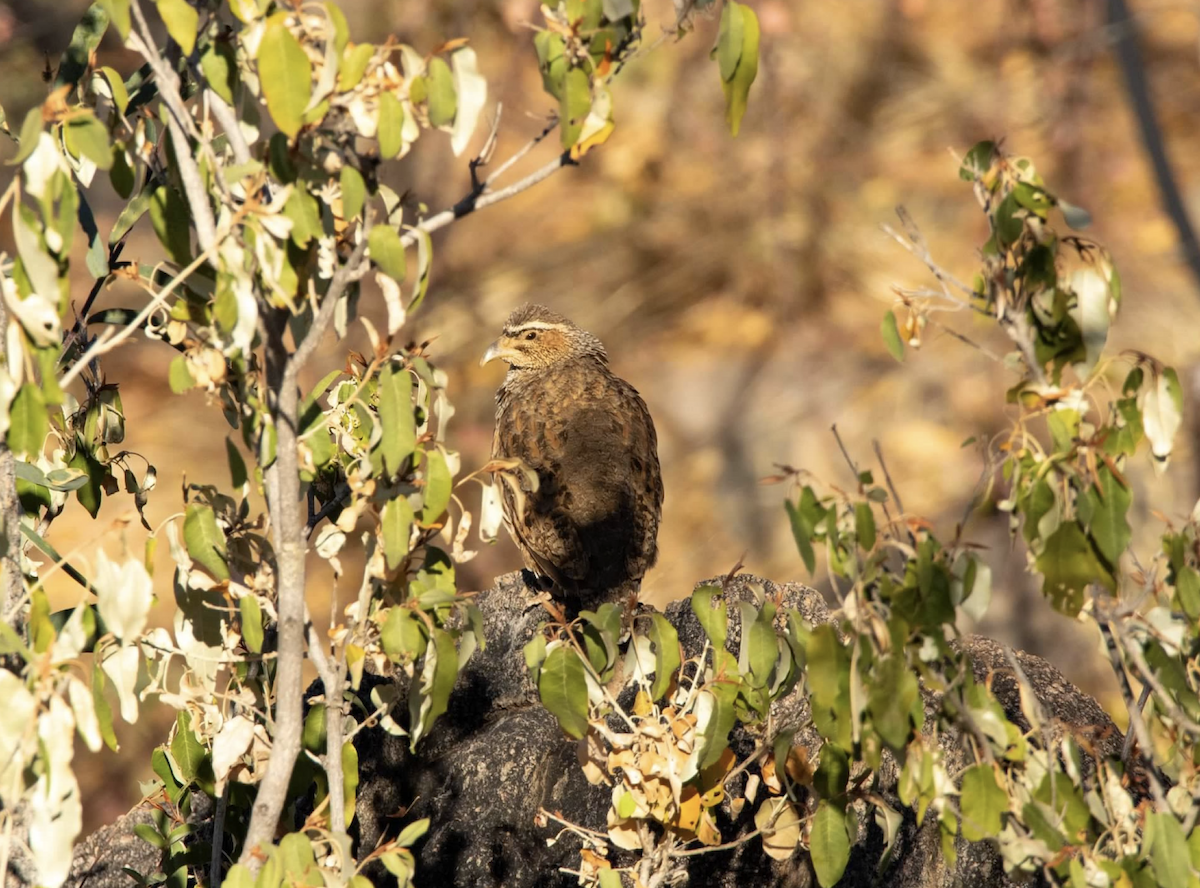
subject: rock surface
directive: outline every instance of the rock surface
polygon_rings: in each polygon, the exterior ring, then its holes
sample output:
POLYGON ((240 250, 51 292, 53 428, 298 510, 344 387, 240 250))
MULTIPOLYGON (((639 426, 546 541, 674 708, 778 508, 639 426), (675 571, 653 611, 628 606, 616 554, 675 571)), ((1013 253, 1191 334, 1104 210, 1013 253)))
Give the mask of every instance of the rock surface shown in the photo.
MULTIPOLYGON (((539 704, 521 650, 545 616, 541 607, 528 607, 530 596, 519 572, 497 578, 492 589, 478 596, 488 646, 474 655, 461 673, 447 712, 414 757, 405 741, 373 726, 356 736, 361 773, 354 832, 360 855, 416 817, 430 817, 431 829, 416 849, 419 884, 457 886, 551 886, 575 884, 575 878, 558 871, 578 862, 579 839, 569 835, 554 843, 555 827, 535 827, 534 817, 542 807, 586 827, 603 830, 610 790, 588 785, 576 760, 575 746, 539 704)), ((895 768, 885 761, 874 786, 905 819, 890 859, 881 870, 884 836, 872 817, 864 817, 842 885, 887 883, 894 888, 963 885, 979 888, 1010 885, 992 844, 959 842, 957 866, 948 868, 941 853, 938 826, 930 817, 920 827, 895 796, 895 768)), ((1121 736, 1103 709, 1042 659, 1018 652, 1015 656, 1054 729, 1089 735, 1105 753, 1119 749, 1121 736)), ((77 845, 71 884, 99 888, 128 888, 122 865, 149 872, 157 865, 158 851, 132 835, 133 826, 148 816, 137 809, 77 845)), ((693 857, 689 884, 699 886, 773 885, 806 888, 817 884, 806 853, 800 849, 783 863, 767 859, 756 840, 735 849, 693 857)), ((981 680, 989 677, 1009 717, 1023 725, 1017 680, 1006 648, 988 639, 970 636, 959 642, 981 680)), ((800 584, 782 584, 744 575, 725 585, 726 601, 752 600, 758 588, 778 595, 812 624, 830 621, 828 608, 818 592, 800 584)), ((671 604, 666 611, 688 656, 699 654, 704 635, 686 600, 671 604)), ((804 723, 808 716, 806 699, 796 692, 775 704, 782 723, 804 723)), ((748 805, 737 819, 726 809, 718 824, 726 841, 753 828, 748 805)), ((940 736, 951 774, 966 763, 957 736, 940 736)), ((795 742, 807 747, 812 761, 821 743, 810 728, 797 733, 795 742)), ((741 625, 737 607, 730 606, 729 646, 736 653, 741 625)), ((746 755, 751 741, 735 732, 733 750, 746 755)), ((25 884, 19 864, 10 873, 8 884, 25 884)), ((371 686, 385 679, 364 677, 363 699, 371 686)))

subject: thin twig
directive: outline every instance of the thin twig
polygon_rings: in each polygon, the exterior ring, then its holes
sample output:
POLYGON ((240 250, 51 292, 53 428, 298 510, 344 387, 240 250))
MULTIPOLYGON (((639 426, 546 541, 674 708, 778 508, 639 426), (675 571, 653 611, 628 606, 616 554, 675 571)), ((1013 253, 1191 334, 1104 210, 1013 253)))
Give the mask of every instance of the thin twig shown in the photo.
POLYGON ((59 386, 65 388, 74 381, 93 359, 113 349, 136 331, 155 309, 165 301, 180 284, 213 255, 225 235, 222 234, 158 292, 130 323, 115 331, 111 329, 105 332, 113 335, 100 335, 59 380, 59 386))
POLYGON ((878 439, 873 439, 872 444, 874 452, 884 474, 886 484, 891 495, 901 516, 904 514, 904 508, 885 461, 881 446, 878 439))
POLYGON ((216 242, 216 227, 211 207, 192 151, 189 134, 199 137, 194 122, 188 113, 181 97, 178 78, 159 52, 141 9, 139 0, 132 0, 130 8, 139 30, 131 32, 128 39, 129 45, 146 59, 153 69, 160 96, 168 108, 167 124, 174 147, 178 170, 191 211, 192 219, 200 249, 207 252, 216 242))
POLYGON ((227 779, 222 793, 217 802, 214 816, 210 863, 210 888, 220 888, 222 876, 224 825, 228 808, 230 791, 230 785, 227 779))
POLYGON ((523 158, 557 128, 559 121, 555 118, 536 136, 510 157, 488 176, 484 183, 485 187, 490 186, 503 174, 523 158))
MULTIPOLYGON (((1133 746, 1135 735, 1132 718, 1128 727, 1126 733, 1122 747, 1121 758, 1122 763, 1127 766, 1128 762, 1133 746)), ((1147 701, 1152 691, 1152 687, 1148 682, 1144 682, 1137 703, 1137 708, 1139 712, 1143 712, 1147 701)))
POLYGON ((856 484, 860 484, 860 473, 858 468, 849 454, 838 431, 836 423, 831 426, 831 431, 853 475, 856 484))
POLYGON ((403 236, 401 242, 406 248, 417 242, 421 232, 431 233, 447 226, 467 215, 513 197, 545 180, 565 166, 578 165, 570 157, 569 152, 563 152, 552 161, 523 179, 501 190, 480 195, 469 194, 453 207, 422 221, 403 236))
POLYGON ((1127 673, 1121 660, 1111 623, 1097 615, 1097 622, 1104 640, 1112 668, 1129 715, 1130 723, 1135 731, 1140 748, 1139 752, 1145 766, 1145 770, 1158 811, 1170 811, 1157 776, 1157 770, 1151 758, 1153 751, 1152 740, 1134 698, 1127 673))

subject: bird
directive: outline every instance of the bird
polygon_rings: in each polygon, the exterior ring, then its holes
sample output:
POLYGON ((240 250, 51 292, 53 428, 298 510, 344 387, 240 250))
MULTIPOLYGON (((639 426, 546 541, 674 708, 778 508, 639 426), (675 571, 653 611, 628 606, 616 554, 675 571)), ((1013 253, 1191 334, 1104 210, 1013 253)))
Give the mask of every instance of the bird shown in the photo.
POLYGON ((640 589, 642 577, 657 561, 657 537, 664 495, 655 426, 645 402, 632 385, 612 372, 601 340, 545 306, 530 303, 511 312, 500 335, 482 355, 481 366, 498 359, 509 367, 497 394, 492 461, 519 460, 537 479, 536 489, 517 493, 507 484, 501 484, 504 521, 539 589, 576 607, 623 600, 640 589))

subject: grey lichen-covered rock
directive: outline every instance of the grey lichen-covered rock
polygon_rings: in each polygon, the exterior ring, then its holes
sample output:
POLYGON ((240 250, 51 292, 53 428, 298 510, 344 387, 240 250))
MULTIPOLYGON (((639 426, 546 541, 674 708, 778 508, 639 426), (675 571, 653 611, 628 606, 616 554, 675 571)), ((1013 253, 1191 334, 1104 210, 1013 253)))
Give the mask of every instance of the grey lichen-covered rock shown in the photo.
MULTIPOLYGON (((575 747, 540 704, 521 651, 546 616, 518 572, 497 578, 492 589, 478 596, 487 643, 463 668, 447 712, 414 756, 405 739, 391 736, 378 726, 364 729, 355 738, 361 774, 353 832, 361 855, 414 819, 429 816, 431 828, 416 848, 419 884, 457 886, 566 886, 576 880, 558 870, 578 863, 579 840, 570 834, 559 836, 556 825, 535 826, 535 817, 542 808, 588 828, 604 830, 610 789, 588 785, 577 762, 575 747)), ((956 866, 948 866, 942 855, 938 825, 930 816, 920 826, 895 796, 895 764, 887 759, 869 786, 904 816, 891 856, 884 863, 884 835, 865 808, 860 812, 860 829, 842 885, 888 884, 894 888, 969 885, 973 888, 1010 885, 992 844, 959 842, 956 866)), ((1087 735, 1105 755, 1119 749, 1120 735, 1101 707, 1042 659, 1018 652, 1015 657, 1054 730, 1087 735)), ((798 849, 788 861, 770 861, 754 839, 733 849, 692 858, 689 884, 699 886, 773 885, 806 888, 817 884, 806 853, 798 849)), ((121 822, 95 835, 77 849, 74 884, 98 888, 128 884, 119 867, 134 859, 156 861, 154 850, 130 835, 133 822, 121 822)), ((742 628, 736 601, 761 601, 766 594, 799 611, 810 625, 830 621, 830 612, 820 594, 809 587, 742 576, 706 582, 723 587, 730 619, 728 647, 736 655, 742 628)), ((972 659, 977 678, 990 681, 1010 717, 1024 726, 1018 683, 1005 647, 973 635, 958 644, 972 659)), ((795 739, 815 762, 821 741, 810 726, 807 699, 798 690, 774 704, 775 723, 799 727, 795 739)), ((686 656, 698 656, 704 645, 704 633, 686 600, 669 605, 665 613, 677 630, 686 656)), ((726 842, 753 829, 750 805, 736 818, 727 804, 717 823, 726 842)), ((966 764, 966 756, 957 736, 939 735, 951 774, 966 764)), ((755 740, 739 727, 730 745, 741 757, 751 752, 755 740)), ((390 679, 367 676, 360 693, 365 701, 372 686, 390 679)))

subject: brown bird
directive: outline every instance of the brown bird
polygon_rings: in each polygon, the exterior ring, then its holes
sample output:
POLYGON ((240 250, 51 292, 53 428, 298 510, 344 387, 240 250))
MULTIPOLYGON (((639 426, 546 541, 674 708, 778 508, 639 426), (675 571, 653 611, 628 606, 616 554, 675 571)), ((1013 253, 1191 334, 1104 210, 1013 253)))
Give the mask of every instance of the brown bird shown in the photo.
POLYGON ((631 385, 611 372, 605 348, 597 337, 543 306, 526 304, 507 318, 501 336, 485 351, 481 365, 498 358, 510 366, 498 393, 492 452, 493 459, 518 458, 538 474, 537 489, 521 499, 502 483, 504 522, 522 554, 526 567, 542 580, 549 580, 564 598, 585 606, 620 598, 636 588, 657 557, 656 537, 660 519, 663 491, 654 425, 644 401, 631 385))

